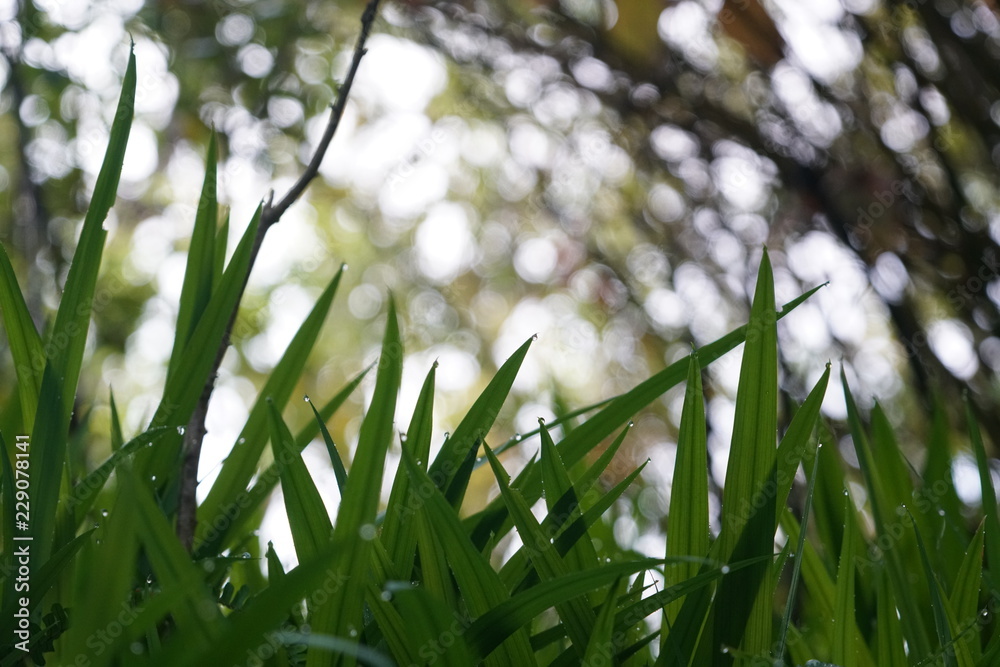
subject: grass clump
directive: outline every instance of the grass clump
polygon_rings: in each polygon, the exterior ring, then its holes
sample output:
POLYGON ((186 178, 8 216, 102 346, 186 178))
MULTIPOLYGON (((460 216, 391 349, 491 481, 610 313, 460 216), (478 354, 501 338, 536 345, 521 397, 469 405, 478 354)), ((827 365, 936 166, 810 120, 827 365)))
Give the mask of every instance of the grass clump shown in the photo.
POLYGON ((335 275, 268 378, 229 457, 202 504, 192 501, 205 406, 261 236, 280 216, 270 204, 261 205, 228 262, 215 193, 215 149, 212 143, 185 275, 173 345, 160 406, 147 428, 126 442, 111 398, 110 458, 92 470, 78 468, 67 453, 75 401, 104 239, 103 222, 114 201, 132 115, 137 64, 131 56, 109 145, 54 322, 44 336, 34 327, 6 251, 0 251, 0 305, 18 387, 3 435, 0 665, 433 665, 716 665, 835 664, 847 667, 922 665, 987 666, 1000 662, 992 565, 1000 562, 1000 529, 988 458, 974 417, 968 416, 969 448, 980 466, 983 509, 962 505, 951 480, 953 454, 940 416, 923 470, 914 473, 877 405, 865 422, 842 377, 858 471, 847 465, 819 411, 831 375, 828 367, 778 439, 777 320, 811 295, 811 291, 777 311, 769 258, 763 254, 749 323, 603 404, 540 427, 528 437, 490 445, 490 433, 532 343, 529 339, 504 363, 433 458, 432 432, 436 366, 430 367, 403 438, 394 420, 404 358, 400 328, 390 299, 379 362, 350 380, 295 433, 285 421, 289 398, 338 293, 341 273, 335 275), (595 528, 641 472, 641 465, 608 491, 596 484, 627 438, 631 419, 670 388, 686 385, 663 557, 644 558, 622 545, 594 539, 595 528), (710 535, 702 368, 745 342, 719 535, 710 535), (348 468, 325 425, 371 371, 375 388, 348 468), (330 515, 300 454, 317 437, 325 443, 343 500, 330 515), (257 538, 262 506, 280 484, 293 543, 261 547, 257 538), (470 477, 480 465, 491 469, 500 494, 482 510, 465 512, 470 477), (810 472, 801 512, 787 503, 799 467, 810 472), (536 446, 526 466, 508 472, 502 452, 536 446), (293 551, 299 565, 285 572, 278 554, 293 551), (386 470, 387 453, 400 447, 399 468, 386 470), (386 504, 379 495, 385 474, 394 475, 386 504), (274 463, 258 469, 269 445, 274 463))

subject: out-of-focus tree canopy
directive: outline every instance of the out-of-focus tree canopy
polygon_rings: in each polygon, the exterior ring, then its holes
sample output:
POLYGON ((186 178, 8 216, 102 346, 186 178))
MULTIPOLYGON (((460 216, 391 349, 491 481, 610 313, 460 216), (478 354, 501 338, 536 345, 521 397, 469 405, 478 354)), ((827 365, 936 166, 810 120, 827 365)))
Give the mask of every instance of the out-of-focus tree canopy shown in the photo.
MULTIPOLYGON (((540 334, 520 381, 515 427, 525 429, 560 405, 580 406, 620 392, 675 358, 746 321, 748 291, 763 243, 775 264, 779 303, 824 280, 832 283, 787 320, 782 351, 785 388, 798 399, 830 360, 843 359, 849 378, 900 415, 926 413, 939 397, 951 402, 966 385, 995 443, 1000 441, 996 371, 1000 368, 1000 197, 1000 12, 993 1, 773 0, 423 2, 411 0, 384 5, 343 124, 317 182, 267 239, 214 401, 215 431, 225 430, 225 411, 242 411, 253 392, 237 371, 265 371, 273 364, 321 284, 343 260, 352 265, 338 316, 308 392, 328 393, 375 354, 387 290, 395 292, 405 318, 413 388, 433 359, 440 359, 441 426, 512 350, 534 332, 540 334)), ((129 420, 136 426, 149 411, 162 373, 210 125, 224 138, 221 195, 231 208, 232 235, 242 229, 258 201, 296 176, 325 123, 325 112, 349 59, 362 5, 354 1, 0 2, 0 186, 0 235, 18 251, 39 322, 51 308, 97 168, 131 34, 140 62, 136 121, 111 239, 115 275, 106 275, 94 343, 104 374, 87 379, 91 391, 130 398, 129 420)), ((725 359, 713 367, 712 450, 728 447, 737 365, 725 359)), ((637 423, 637 440, 647 445, 670 444, 681 395, 670 393, 659 410, 637 423)), ((843 408, 833 400, 825 408, 836 417, 843 408)))

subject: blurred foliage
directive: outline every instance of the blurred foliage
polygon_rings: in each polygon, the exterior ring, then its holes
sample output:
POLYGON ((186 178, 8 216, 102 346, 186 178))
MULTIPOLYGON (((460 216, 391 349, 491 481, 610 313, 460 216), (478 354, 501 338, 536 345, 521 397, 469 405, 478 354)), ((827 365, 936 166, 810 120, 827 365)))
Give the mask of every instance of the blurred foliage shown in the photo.
MULTIPOLYGON (((771 250, 779 302, 830 278, 834 283, 791 317, 781 356, 783 389, 800 401, 831 359, 841 358, 862 395, 878 394, 894 422, 956 397, 965 383, 990 439, 1000 443, 996 370, 1000 368, 998 165, 1000 161, 1000 15, 994 1, 834 2, 538 0, 425 2, 410 0, 386 5, 341 130, 317 182, 268 241, 255 275, 219 383, 237 405, 254 395, 239 377, 262 378, 306 311, 304 283, 317 294, 342 260, 351 264, 344 286, 350 316, 328 333, 302 391, 328 394, 373 358, 382 328, 386 285, 396 294, 410 350, 439 361, 440 427, 467 407, 467 397, 530 333, 542 334, 513 392, 524 403, 510 421, 523 431, 564 401, 577 406, 616 394, 747 319, 751 273, 765 242, 771 250)), ((164 335, 177 311, 169 285, 177 283, 194 211, 173 202, 194 200, 209 130, 214 124, 224 141, 220 197, 234 206, 234 238, 250 215, 247 206, 301 171, 347 63, 360 2, 279 1, 1 3, 0 235, 14 242, 28 279, 29 306, 40 325, 54 305, 96 169, 131 34, 142 62, 133 140, 114 217, 94 344, 105 358, 102 377, 86 378, 85 387, 102 396, 110 383, 129 405, 125 422, 135 428, 148 416, 165 368, 164 335)), ((723 358, 706 387, 714 484, 723 480, 737 369, 723 358)), ((676 391, 636 424, 635 443, 673 447, 683 397, 676 391)), ((417 385, 404 382, 404 405, 413 406, 417 385)), ((829 416, 847 414, 833 396, 824 407, 829 416)), ((669 469, 651 470, 648 478, 669 484, 669 469)), ((356 435, 358 422, 333 427, 356 435)))

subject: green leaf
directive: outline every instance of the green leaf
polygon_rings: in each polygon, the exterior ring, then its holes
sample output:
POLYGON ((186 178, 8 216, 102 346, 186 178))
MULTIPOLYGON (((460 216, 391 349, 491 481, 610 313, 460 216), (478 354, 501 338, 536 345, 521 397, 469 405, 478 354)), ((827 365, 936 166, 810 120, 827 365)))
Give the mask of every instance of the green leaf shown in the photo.
MULTIPOLYGON (((767 491, 776 485, 777 379, 777 341, 773 278, 769 259, 765 248, 761 263, 749 320, 735 407, 736 411, 725 486, 718 550, 720 560, 742 560, 773 553, 774 529, 776 522, 775 497, 767 491)), ((718 646, 738 647, 742 652, 752 655, 768 654, 771 647, 773 576, 769 563, 722 578, 715 602, 715 665, 732 665, 731 655, 717 650, 718 646)))
POLYGON ((334 470, 339 492, 343 494, 347 478, 347 472, 337 447, 322 417, 310 399, 306 396, 306 400, 313 412, 331 460, 331 464, 334 470))
MULTIPOLYGON (((218 476, 207 496, 198 509, 199 528, 196 532, 195 545, 205 541, 206 523, 219 516, 224 506, 245 491, 258 467, 259 461, 267 442, 267 401, 272 400, 279 412, 284 409, 299 379, 324 323, 341 280, 344 270, 342 265, 301 325, 262 389, 230 454, 222 465, 218 476)), ((230 275, 234 257, 224 279, 230 275)), ((237 250, 237 257, 242 252, 242 244, 237 250)))
MULTIPOLYGON (((554 548, 553 544, 544 532, 532 513, 529 505, 520 494, 509 486, 507 474, 488 446, 484 445, 485 451, 498 482, 501 494, 506 504, 534 566, 543 582, 569 574, 569 568, 554 548)), ((596 620, 593 611, 585 598, 577 598, 560 603, 557 607, 559 614, 567 628, 567 633, 582 656, 586 648, 596 620)))
POLYGON ((450 488, 455 477, 468 455, 468 451, 478 444, 484 441, 510 390, 530 345, 534 338, 525 342, 501 367, 486 388, 474 403, 436 457, 429 471, 432 479, 439 480, 440 488, 446 490, 446 496, 456 498, 455 507, 460 506, 464 491, 460 493, 452 492, 450 488))
POLYGON ((269 406, 269 428, 275 460, 283 464, 280 475, 285 507, 297 556, 298 562, 308 562, 318 557, 331 539, 333 526, 321 497, 303 460, 293 444, 291 433, 275 406, 272 402, 269 406))
POLYGON ((444 667, 467 667, 477 664, 464 638, 464 630, 472 621, 455 615, 449 608, 433 597, 427 591, 417 588, 404 588, 394 594, 393 600, 403 618, 407 619, 411 645, 419 647, 419 657, 430 664, 440 664, 444 667))
MULTIPOLYGON (((690 357, 687 383, 680 424, 668 512, 666 551, 667 558, 687 556, 706 557, 709 551, 709 516, 707 439, 701 370, 696 351, 690 357)), ((687 579, 698 573, 699 565, 694 562, 683 562, 665 567, 665 587, 687 579)), ((675 600, 664 608, 663 627, 670 627, 680 611, 683 600, 675 600)), ((667 633, 661 633, 661 646, 665 644, 667 633)))
POLYGON ((209 303, 212 294, 215 275, 215 239, 218 215, 217 192, 217 142, 214 127, 209 140, 204 180, 190 243, 180 297, 174 340, 167 377, 175 370, 191 340, 191 335, 209 303))
POLYGON ((620 647, 621 641, 615 641, 614 636, 615 614, 617 606, 617 600, 623 591, 627 580, 619 580, 614 583, 597 616, 593 631, 588 642, 582 665, 606 664, 610 663, 620 647))
POLYGON ((776 480, 777 485, 776 500, 776 511, 780 513, 781 509, 785 507, 795 474, 810 444, 828 385, 830 374, 830 364, 828 363, 824 372, 792 419, 788 429, 778 445, 776 480))
MULTIPOLYGON (((914 529, 924 575, 930 591, 930 596, 935 628, 944 659, 945 667, 959 667, 959 661, 954 651, 950 649, 953 643, 949 613, 945 606, 945 599, 936 574, 933 570, 926 548, 918 528, 914 524, 914 529)), ((907 510, 909 517, 913 520, 912 514, 907 510)))
MULTIPOLYGON (((394 415, 400 383, 403 353, 394 303, 390 300, 386 329, 373 397, 360 430, 357 449, 339 509, 334 530, 334 539, 344 550, 334 567, 335 571, 345 578, 345 584, 332 593, 328 602, 318 608, 310 620, 314 632, 336 636, 350 636, 361 631, 366 578, 380 495, 385 457, 394 434, 394 415)), ((333 655, 313 651, 307 658, 307 667, 325 667, 333 664, 333 655)))
MULTIPOLYGON (((209 375, 213 369, 217 352, 226 335, 230 317, 240 300, 249 271, 252 251, 262 211, 259 205, 208 305, 190 337, 200 342, 197 349, 186 349, 175 369, 166 382, 161 400, 150 426, 173 425, 187 425, 202 393, 209 375)), ((144 475, 157 477, 159 485, 164 485, 176 475, 180 444, 180 436, 169 439, 153 450, 151 458, 141 457, 139 464, 144 475)), ((260 417, 256 427, 263 432, 264 418, 260 417)), ((208 497, 199 509, 206 508, 208 497)), ((216 487, 223 477, 221 472, 216 487)), ((199 512, 199 524, 202 516, 199 512)))
POLYGON ((956 642, 961 645, 960 656, 967 654, 967 660, 974 665, 981 659, 979 598, 981 585, 984 545, 984 520, 977 530, 955 577, 955 583, 947 604, 953 613, 952 631, 956 642))
POLYGON ((130 53, 118 106, 111 128, 108 147, 94 189, 94 193, 83 224, 80 238, 69 269, 51 335, 46 343, 55 351, 49 361, 60 384, 61 408, 59 415, 60 432, 68 429, 81 368, 95 289, 107 232, 102 226, 115 200, 132 121, 136 82, 136 67, 134 51, 130 53))
POLYGON ((838 570, 834 613, 832 619, 833 634, 832 647, 832 661, 843 667, 855 667, 857 663, 855 633, 855 559, 857 532, 854 503, 850 496, 845 494, 844 499, 844 521, 845 529, 838 570))
POLYGON ((23 428, 30 428, 34 423, 40 391, 41 375, 46 359, 41 338, 32 320, 14 271, 5 249, 0 243, 0 307, 12 359, 18 381, 18 389, 21 407, 23 428))
POLYGON ((879 667, 907 667, 902 629, 894 599, 890 580, 882 567, 876 572, 877 578, 877 655, 879 667))
MULTIPOLYGON (((410 476, 401 464, 397 469, 388 501, 380 537, 394 565, 395 576, 408 580, 413 567, 416 542, 416 533, 412 522, 406 520, 407 505, 414 500, 410 490, 410 476)), ((429 459, 433 421, 433 403, 437 362, 435 362, 428 373, 420 392, 403 446, 417 462, 418 466, 425 470, 429 459)))

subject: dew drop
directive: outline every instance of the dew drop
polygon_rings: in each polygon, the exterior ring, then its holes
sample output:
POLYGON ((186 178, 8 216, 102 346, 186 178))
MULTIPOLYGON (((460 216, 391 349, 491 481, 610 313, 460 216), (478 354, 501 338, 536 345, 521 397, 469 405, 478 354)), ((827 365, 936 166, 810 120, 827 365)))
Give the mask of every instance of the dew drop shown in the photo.
POLYGON ((945 510, 943 509, 938 509, 937 514, 942 517, 945 516, 945 510))
POLYGON ((245 444, 246 440, 244 437, 240 437, 237 442, 237 444, 241 445, 245 444))
POLYGON ((152 475, 150 478, 151 481, 154 482, 157 480, 157 476, 156 475, 152 475))
POLYGON ((446 440, 450 438, 450 432, 445 431, 447 432, 444 433, 444 437, 446 440))
POLYGON ((307 395, 304 396, 304 401, 307 403, 311 403, 311 400, 309 396, 307 395))
POLYGON ((515 433, 513 437, 513 440, 516 441, 521 441, 522 437, 523 436, 519 433, 515 433))
POLYGON ((359 530, 359 534, 361 538, 367 541, 374 539, 376 533, 376 529, 374 525, 370 524, 363 524, 359 530))
POLYGON ((728 565, 724 565, 720 568, 720 572, 725 575, 729 573, 730 572, 730 568, 728 565))
POLYGON ((627 424, 627 428, 631 428, 634 427, 634 423, 631 419, 627 424))
POLYGON ((538 339, 538 334, 536 333, 531 336, 531 340, 534 341, 538 339))
POLYGON ((388 591, 382 591, 380 595, 380 596, 382 600, 387 602, 391 600, 392 598, 392 593, 388 591))
POLYGON ((96 522, 93 524, 93 528, 96 529, 98 529, 100 526, 100 524, 96 522))
POLYGON ((545 419, 541 417, 539 417, 538 420, 538 422, 540 426, 544 426, 545 424, 545 419))
POLYGON ((152 584, 154 580, 154 578, 152 574, 147 575, 147 576, 145 580, 147 584, 152 584))
POLYGON ((214 571, 216 567, 215 562, 211 560, 207 560, 203 562, 202 566, 205 571, 210 573, 214 571))
POLYGON ((240 555, 240 558, 245 559, 249 559, 252 557, 250 553, 249 552, 245 552, 240 555))
POLYGON ((183 426, 178 426, 176 429, 178 434, 180 435, 184 435, 185 433, 185 427, 183 426))
POLYGON ((356 637, 358 636, 358 632, 354 627, 350 627, 348 635, 352 637, 356 637))
POLYGON ((144 648, 142 642, 133 642, 130 646, 131 652, 135 655, 140 655, 144 652, 144 648))
POLYGON ((106 517, 109 515, 109 511, 106 509, 102 509, 100 513, 102 515, 100 516, 106 517))

